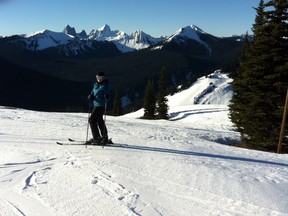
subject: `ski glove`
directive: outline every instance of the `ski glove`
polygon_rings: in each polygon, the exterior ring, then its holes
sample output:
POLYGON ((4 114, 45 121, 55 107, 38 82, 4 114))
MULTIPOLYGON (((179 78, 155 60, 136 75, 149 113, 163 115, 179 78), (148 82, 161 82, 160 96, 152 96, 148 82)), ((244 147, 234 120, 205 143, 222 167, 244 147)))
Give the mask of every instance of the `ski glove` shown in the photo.
POLYGON ((107 99, 109 99, 109 94, 104 94, 104 98, 107 99))
POLYGON ((89 101, 93 101, 95 98, 96 97, 92 94, 90 94, 89 93, 88 98, 89 101))

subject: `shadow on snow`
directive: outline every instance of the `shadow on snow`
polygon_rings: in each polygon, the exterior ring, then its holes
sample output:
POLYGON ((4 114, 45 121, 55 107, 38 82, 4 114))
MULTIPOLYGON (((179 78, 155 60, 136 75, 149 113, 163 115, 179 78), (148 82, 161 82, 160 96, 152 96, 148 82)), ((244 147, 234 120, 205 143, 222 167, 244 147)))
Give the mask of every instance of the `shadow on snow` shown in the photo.
POLYGON ((186 110, 182 111, 174 112, 170 114, 170 121, 176 121, 184 119, 190 116, 190 115, 203 114, 212 113, 221 112, 225 112, 228 110, 226 109, 204 109, 200 110, 186 110))
POLYGON ((183 155, 203 157, 207 157, 211 158, 228 160, 239 161, 265 164, 281 166, 288 167, 288 164, 270 161, 261 160, 248 158, 239 157, 231 156, 220 155, 208 153, 204 153, 196 152, 191 151, 179 150, 164 148, 155 147, 141 146, 122 144, 118 144, 114 145, 110 145, 106 147, 116 147, 128 149, 143 151, 154 152, 168 153, 169 154, 183 155))

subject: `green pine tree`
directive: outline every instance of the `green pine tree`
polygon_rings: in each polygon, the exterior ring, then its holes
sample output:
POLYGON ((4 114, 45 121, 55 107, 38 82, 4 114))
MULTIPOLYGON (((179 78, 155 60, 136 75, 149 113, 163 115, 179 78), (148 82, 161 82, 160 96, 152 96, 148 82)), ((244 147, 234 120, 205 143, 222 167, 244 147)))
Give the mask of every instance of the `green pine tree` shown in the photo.
POLYGON ((287 41, 288 37, 287 32, 287 1, 279 0, 270 1, 266 4, 261 0, 257 9, 257 14, 253 28, 254 37, 251 45, 244 47, 237 76, 233 83, 234 94, 231 101, 230 110, 230 116, 232 121, 240 132, 242 141, 249 146, 254 148, 266 150, 274 150, 276 146, 280 130, 281 120, 281 110, 283 113, 283 107, 285 100, 288 79, 287 72, 287 41))
POLYGON ((274 139, 270 139, 275 143, 277 143, 280 131, 280 128, 283 112, 287 89, 288 89, 288 0, 274 0, 266 2, 266 7, 268 8, 267 15, 269 20, 267 28, 270 32, 270 48, 269 57, 271 60, 271 67, 274 72, 270 74, 265 78, 270 81, 271 85, 271 90, 269 95, 270 103, 274 105, 273 108, 272 113, 273 123, 273 127, 271 132, 271 136, 274 135, 274 139))
POLYGON ((233 84, 233 88, 234 94, 230 102, 229 108, 230 110, 230 118, 239 132, 243 132, 243 122, 247 102, 246 97, 247 90, 243 73, 245 73, 245 69, 250 67, 246 64, 248 64, 248 62, 250 54, 250 47, 249 36, 247 32, 246 34, 243 49, 242 55, 240 61, 238 70, 235 74, 233 78, 234 79, 233 84))
POLYGON ((146 87, 144 99, 144 114, 143 118, 146 119, 155 119, 156 100, 156 97, 154 93, 153 84, 151 80, 149 80, 146 87))
POLYGON ((159 83, 159 91, 157 100, 156 113, 156 118, 159 119, 167 119, 169 118, 168 113, 168 108, 169 110, 168 104, 168 100, 166 96, 167 93, 166 90, 167 74, 166 69, 167 68, 163 67, 160 74, 159 83))

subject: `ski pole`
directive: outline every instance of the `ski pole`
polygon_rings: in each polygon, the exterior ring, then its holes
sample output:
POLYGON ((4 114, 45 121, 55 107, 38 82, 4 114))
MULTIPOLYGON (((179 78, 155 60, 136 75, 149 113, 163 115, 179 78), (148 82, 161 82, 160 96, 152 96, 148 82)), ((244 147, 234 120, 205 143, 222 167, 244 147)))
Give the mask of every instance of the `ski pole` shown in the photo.
POLYGON ((105 104, 104 117, 104 122, 106 126, 106 119, 107 105, 107 99, 105 97, 105 104))
MULTIPOLYGON (((106 132, 103 134, 107 134, 106 122, 106 118, 107 106, 107 100, 105 97, 105 101, 104 116, 104 130, 102 130, 106 132)), ((102 148, 104 148, 104 142, 102 142, 102 148)))
POLYGON ((86 143, 85 141, 86 145, 86 149, 87 147, 88 136, 89 130, 89 123, 90 113, 91 107, 90 109, 91 105, 90 107, 90 101, 88 107, 89 107, 88 110, 88 117, 87 126, 86 139, 86 143))

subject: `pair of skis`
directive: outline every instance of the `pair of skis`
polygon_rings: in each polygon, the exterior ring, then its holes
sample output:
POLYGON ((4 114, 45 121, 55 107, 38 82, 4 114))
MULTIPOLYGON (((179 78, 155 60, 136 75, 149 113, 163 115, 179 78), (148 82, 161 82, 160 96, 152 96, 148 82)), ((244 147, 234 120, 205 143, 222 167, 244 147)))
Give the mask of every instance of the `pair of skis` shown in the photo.
POLYGON ((96 144, 92 143, 88 143, 84 141, 79 141, 72 139, 68 138, 68 142, 58 142, 57 140, 56 144, 61 145, 87 145, 102 146, 109 145, 113 144, 112 139, 110 138, 107 143, 103 144, 102 143, 96 144))

